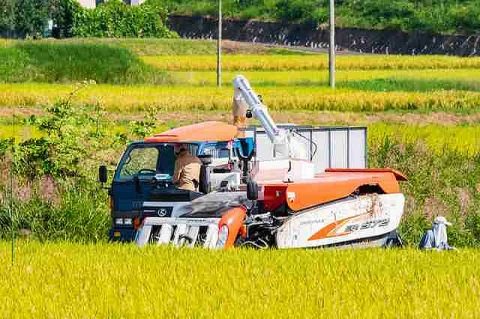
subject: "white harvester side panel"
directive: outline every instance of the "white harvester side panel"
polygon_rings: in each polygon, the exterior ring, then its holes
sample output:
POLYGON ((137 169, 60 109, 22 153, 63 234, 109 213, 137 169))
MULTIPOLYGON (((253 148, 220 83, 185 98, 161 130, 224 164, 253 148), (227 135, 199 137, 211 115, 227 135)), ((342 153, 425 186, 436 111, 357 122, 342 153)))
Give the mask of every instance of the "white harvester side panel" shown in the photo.
MULTIPOLYGON (((279 127, 287 129, 293 129, 306 138, 305 142, 309 153, 315 166, 315 173, 324 172, 326 168, 367 168, 367 129, 364 127, 322 127, 318 128, 304 127, 300 127, 285 125, 279 125, 279 127)), ((245 130, 245 136, 254 138, 255 142, 256 155, 256 159, 260 161, 271 160, 275 158, 273 146, 271 142, 262 128, 255 127, 251 127, 245 130)))
POLYGON ((373 194, 340 201, 315 208, 295 215, 288 220, 278 230, 276 239, 279 248, 291 248, 318 247, 352 242, 369 238, 373 239, 391 232, 398 228, 403 211, 405 199, 403 194, 387 194, 381 195, 373 194))

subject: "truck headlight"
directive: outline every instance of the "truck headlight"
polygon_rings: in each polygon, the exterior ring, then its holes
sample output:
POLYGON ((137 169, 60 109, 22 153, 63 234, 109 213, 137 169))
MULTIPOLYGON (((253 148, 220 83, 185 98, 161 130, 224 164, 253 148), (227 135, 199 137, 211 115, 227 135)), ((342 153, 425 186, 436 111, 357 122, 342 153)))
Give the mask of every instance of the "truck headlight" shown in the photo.
POLYGON ((116 218, 115 220, 115 224, 118 225, 123 225, 123 218, 116 218))
POLYGON ((132 219, 130 218, 124 218, 124 225, 132 225, 132 219))
POLYGON ((219 233, 218 240, 216 246, 218 248, 223 248, 225 245, 228 238, 229 230, 227 226, 228 225, 224 225, 220 228, 219 233))

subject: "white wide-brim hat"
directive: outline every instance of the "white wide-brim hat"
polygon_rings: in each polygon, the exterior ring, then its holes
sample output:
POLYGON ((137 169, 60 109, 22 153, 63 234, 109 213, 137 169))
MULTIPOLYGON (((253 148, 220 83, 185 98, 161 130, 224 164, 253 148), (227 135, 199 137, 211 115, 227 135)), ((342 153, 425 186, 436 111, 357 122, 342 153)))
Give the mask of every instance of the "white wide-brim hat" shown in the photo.
POLYGON ((442 216, 437 216, 434 221, 434 223, 439 224, 444 224, 451 227, 452 223, 448 222, 446 218, 442 216))

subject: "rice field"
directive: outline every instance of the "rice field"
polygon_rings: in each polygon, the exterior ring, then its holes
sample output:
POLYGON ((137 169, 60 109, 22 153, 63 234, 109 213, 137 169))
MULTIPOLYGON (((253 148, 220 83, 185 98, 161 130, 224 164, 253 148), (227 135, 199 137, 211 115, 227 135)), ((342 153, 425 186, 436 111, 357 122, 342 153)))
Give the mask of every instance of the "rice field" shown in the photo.
MULTIPOLYGON (((387 80, 397 80, 423 82, 430 84, 427 89, 431 91, 441 89, 480 90, 480 68, 476 69, 437 69, 415 70, 389 70, 385 69, 363 70, 359 69, 349 70, 339 70, 336 75, 337 86, 343 87, 348 86, 350 81, 387 80), (431 84, 442 80, 443 86, 435 86, 431 84), (452 84, 446 88, 445 84, 452 84)), ((321 87, 328 83, 328 72, 325 70, 303 70, 281 71, 248 71, 241 70, 237 71, 227 71, 222 73, 222 80, 225 86, 229 86, 236 75, 241 74, 248 78, 252 85, 259 86, 310 86, 321 87)), ((172 85, 205 86, 216 86, 216 73, 213 71, 171 71, 169 74, 169 80, 172 85)), ((421 86, 416 89, 422 90, 421 86)))
MULTIPOLYGON (((268 86, 255 89, 263 97, 265 102, 272 110, 370 112, 398 111, 423 112, 441 111, 459 113, 475 113, 479 111, 480 105, 480 92, 449 90, 444 90, 432 92, 413 92, 399 91, 381 92, 342 88, 332 90, 326 87, 299 86, 277 87, 268 86)), ((231 99, 233 91, 229 85, 219 89, 215 87, 187 86, 157 86, 137 85, 127 86, 103 85, 90 85, 78 92, 73 99, 76 103, 99 104, 109 111, 124 113, 141 111, 151 107, 157 108, 159 113, 179 110, 188 111, 207 111, 211 110, 226 111, 231 110, 231 99)), ((75 89, 75 85, 65 84, 48 84, 29 83, 25 84, 0 84, 0 106, 9 107, 29 107, 50 104, 59 99, 67 96, 75 89)))
MULTIPOLYGON (((387 137, 394 141, 404 144, 418 143, 422 143, 435 154, 441 154, 446 151, 453 151, 468 157, 472 157, 478 155, 480 151, 480 127, 477 125, 451 125, 429 124, 406 124, 379 122, 369 124, 360 120, 361 121, 346 123, 341 123, 336 125, 368 125, 368 145, 378 145, 387 137)), ((18 123, 13 128, 11 123, 0 124, 0 139, 14 137, 19 141, 23 141, 33 137, 42 137, 41 133, 33 127, 16 122, 18 123)), ((165 130, 169 127, 190 124, 196 122, 195 116, 185 116, 182 122, 171 120, 166 121, 159 120, 159 125, 155 128, 155 132, 160 132, 165 130)), ((102 123, 102 126, 112 132, 128 133, 128 122, 120 119, 114 122, 102 123)), ((314 125, 315 118, 301 122, 300 124, 314 125)))
MULTIPOLYGON (((370 55, 338 56, 337 90, 327 88, 327 56, 323 54, 293 54, 282 49, 227 44, 224 58, 223 88, 215 88, 215 44, 211 41, 132 39, 73 39, 51 43, 101 44, 129 49, 161 77, 157 85, 141 79, 129 85, 107 84, 87 84, 72 97, 75 106, 99 105, 106 116, 99 124, 106 131, 128 135, 133 121, 141 121, 153 108, 158 122, 154 131, 205 120, 231 121, 232 80, 237 73, 245 75, 270 109, 277 122, 316 125, 364 125, 368 127, 369 162, 374 166, 392 166, 410 177, 401 187, 407 198, 406 211, 400 230, 410 248, 398 250, 248 250, 214 251, 150 247, 139 249, 133 245, 107 244, 105 230, 109 225, 106 194, 98 192, 97 185, 55 195, 64 198, 59 202, 41 202, 34 198, 22 203, 21 227, 30 227, 35 235, 18 241, 14 266, 10 265, 10 243, 0 240, 0 318, 279 318, 477 318, 480 295, 480 278, 477 274, 480 252, 462 247, 479 247, 480 133, 480 59, 433 56, 376 56, 370 55), (455 223, 449 231, 450 242, 461 247, 457 252, 419 252, 414 247, 432 217, 440 212, 455 223), (83 244, 64 241, 47 243, 41 240, 76 240, 83 244)), ((42 137, 43 133, 30 124, 29 115, 42 116, 44 107, 70 95, 80 86, 67 78, 49 83, 34 82, 0 83, 0 140, 14 136, 17 142, 42 137), (12 115, 17 116, 12 129, 12 115)), ((118 144, 107 154, 94 154, 92 158, 106 157, 112 166, 125 145, 118 144)), ((18 42, 0 40, 0 47, 15 47, 18 42)), ((2 221, 8 220, 3 209, 2 221)))
MULTIPOLYGON (((381 56, 375 55, 341 55, 337 57, 336 65, 339 70, 363 70, 386 69, 400 70, 409 69, 459 69, 480 68, 480 58, 468 58, 441 56, 408 56, 386 55, 381 56)), ((222 61, 222 68, 227 71, 251 71, 255 70, 272 71, 315 70, 323 70, 328 69, 328 56, 324 54, 319 55, 315 54, 309 55, 252 55, 225 55, 222 61)), ((202 71, 215 70, 216 66, 216 59, 214 55, 178 55, 173 56, 142 56, 143 61, 160 69, 170 71, 202 71)))
POLYGON ((64 243, 37 243, 20 241, 18 245, 15 264, 10 266, 9 243, 1 242, 0 267, 0 312, 4 318, 135 318, 144 317, 167 318, 276 318, 280 317, 315 318, 433 318, 477 318, 480 295, 480 281, 477 273, 480 254, 474 250, 441 253, 412 250, 325 250, 255 251, 251 250, 213 251, 151 247, 139 250, 136 246, 107 244, 87 245, 64 243))

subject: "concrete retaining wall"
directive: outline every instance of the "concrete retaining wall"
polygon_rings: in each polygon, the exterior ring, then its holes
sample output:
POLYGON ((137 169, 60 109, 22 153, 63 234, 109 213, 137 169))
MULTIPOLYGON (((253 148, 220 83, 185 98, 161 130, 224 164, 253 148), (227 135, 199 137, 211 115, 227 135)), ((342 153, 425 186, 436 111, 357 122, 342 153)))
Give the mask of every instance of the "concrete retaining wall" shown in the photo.
MULTIPOLYGON (((353 28, 336 28, 336 40, 338 48, 365 53, 400 54, 414 55, 419 54, 433 54, 467 56, 480 56, 480 34, 468 36, 458 35, 435 35, 418 32, 407 33, 398 31, 378 30, 369 30, 353 28)), ((228 40, 241 41, 319 48, 328 48, 329 29, 301 24, 289 24, 278 22, 246 21, 227 19, 223 21, 223 37, 228 40)), ((168 26, 183 38, 216 38, 217 32, 217 19, 208 17, 169 16, 168 26)))

